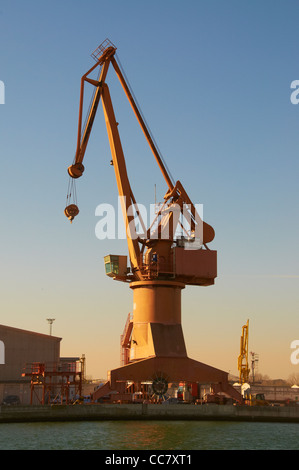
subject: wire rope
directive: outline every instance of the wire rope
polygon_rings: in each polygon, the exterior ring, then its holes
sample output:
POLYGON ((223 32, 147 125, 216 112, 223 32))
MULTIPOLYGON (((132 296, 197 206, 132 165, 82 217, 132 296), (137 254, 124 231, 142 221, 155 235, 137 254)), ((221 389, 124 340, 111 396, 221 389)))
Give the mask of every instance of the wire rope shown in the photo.
POLYGON ((156 148, 160 158, 164 165, 174 185, 174 179, 164 158, 163 157, 154 137, 152 132, 148 124, 142 111, 135 95, 123 67, 117 54, 116 52, 115 56, 118 64, 124 77, 129 89, 132 96, 140 114, 143 120, 147 130, 156 148))

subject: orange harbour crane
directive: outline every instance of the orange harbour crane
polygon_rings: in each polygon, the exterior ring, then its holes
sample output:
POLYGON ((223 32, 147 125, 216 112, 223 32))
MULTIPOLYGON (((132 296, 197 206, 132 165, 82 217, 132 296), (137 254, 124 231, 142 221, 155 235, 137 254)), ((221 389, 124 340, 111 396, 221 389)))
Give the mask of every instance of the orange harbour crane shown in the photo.
MULTIPOLYGON (((186 285, 203 286, 212 286, 217 275, 217 251, 209 249, 208 245, 214 238, 214 229, 202 220, 180 181, 173 182, 126 79, 116 58, 116 47, 107 39, 91 54, 97 63, 81 78, 78 131, 76 152, 73 164, 67 169, 72 181, 82 176, 84 169, 83 161, 99 103, 102 102, 119 197, 122 202, 122 208, 126 231, 129 257, 129 268, 126 256, 109 255, 104 258, 106 274, 114 279, 128 283, 133 292, 133 316, 127 322, 123 336, 126 350, 124 365, 108 372, 108 379, 105 385, 94 394, 94 398, 99 398, 112 390, 122 394, 126 392, 128 383, 138 384, 151 380, 154 389, 158 395, 165 391, 169 382, 185 382, 211 383, 218 389, 229 391, 237 400, 241 397, 228 383, 228 373, 189 358, 186 349, 181 322, 181 294, 186 285), (125 159, 109 88, 106 82, 108 69, 112 65, 165 180, 167 188, 163 204, 150 227, 144 230, 146 236, 142 237, 136 233, 136 219, 131 209, 135 208, 142 227, 145 227, 133 193, 127 172, 125 159), (82 129, 82 119, 84 96, 84 89, 86 82, 94 86, 94 92, 85 123, 82 129), (97 67, 99 71, 98 79, 90 79, 90 75, 97 67), (175 234, 179 226, 186 236, 177 238, 175 234)), ((71 202, 65 209, 65 214, 71 222, 80 213, 77 204, 71 202)))

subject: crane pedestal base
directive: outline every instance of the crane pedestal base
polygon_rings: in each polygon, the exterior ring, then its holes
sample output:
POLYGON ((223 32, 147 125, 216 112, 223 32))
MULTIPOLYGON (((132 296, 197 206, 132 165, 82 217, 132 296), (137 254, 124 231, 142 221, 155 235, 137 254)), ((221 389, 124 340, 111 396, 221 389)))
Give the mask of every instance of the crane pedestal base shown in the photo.
POLYGON ((96 400, 108 394, 113 391, 121 394, 125 392, 126 384, 129 382, 140 383, 162 378, 169 383, 189 382, 190 383, 210 383, 215 390, 225 392, 233 398, 240 402, 241 397, 238 391, 233 388, 228 382, 228 373, 226 372, 187 357, 159 357, 155 356, 128 364, 119 368, 111 370, 108 375, 108 380, 104 386, 94 392, 93 399, 96 400))
POLYGON ((168 382, 203 382, 201 383, 227 382, 228 378, 228 373, 220 370, 187 357, 159 357, 155 356, 134 362, 110 371, 110 383, 112 388, 117 389, 119 383, 128 381, 137 382, 147 381, 158 374, 164 375, 168 382))

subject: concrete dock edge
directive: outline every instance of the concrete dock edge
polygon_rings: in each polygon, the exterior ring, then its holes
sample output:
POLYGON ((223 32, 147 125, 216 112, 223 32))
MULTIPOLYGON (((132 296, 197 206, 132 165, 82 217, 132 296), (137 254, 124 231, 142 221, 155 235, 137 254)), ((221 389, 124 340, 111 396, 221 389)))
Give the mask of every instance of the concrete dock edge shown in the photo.
POLYGON ((6 406, 2 405, 0 408, 0 423, 27 422, 44 422, 108 420, 181 420, 244 421, 267 422, 278 422, 299 423, 299 406, 284 406, 280 407, 264 406, 240 406, 207 404, 198 406, 189 404, 171 405, 141 404, 90 404, 86 405, 48 405, 6 406))

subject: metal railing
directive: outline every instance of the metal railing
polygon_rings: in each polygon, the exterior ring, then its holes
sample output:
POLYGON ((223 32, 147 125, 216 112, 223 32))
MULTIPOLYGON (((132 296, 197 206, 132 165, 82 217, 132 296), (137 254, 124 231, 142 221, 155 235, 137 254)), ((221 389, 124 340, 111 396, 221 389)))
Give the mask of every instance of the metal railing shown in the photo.
POLYGON ((100 58, 110 46, 111 47, 114 49, 116 49, 115 45, 107 38, 95 49, 91 55, 91 56, 96 62, 99 61, 100 58))

